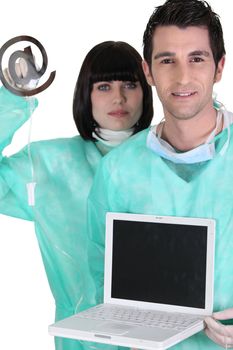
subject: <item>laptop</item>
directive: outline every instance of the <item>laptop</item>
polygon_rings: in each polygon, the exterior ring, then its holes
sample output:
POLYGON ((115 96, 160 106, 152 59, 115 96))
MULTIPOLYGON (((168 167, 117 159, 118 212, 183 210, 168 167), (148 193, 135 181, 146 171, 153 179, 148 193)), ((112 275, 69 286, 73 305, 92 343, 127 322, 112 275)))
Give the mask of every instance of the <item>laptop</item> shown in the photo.
POLYGON ((104 283, 104 303, 57 322, 49 326, 49 334, 56 336, 150 350, 159 349, 166 349, 202 330, 204 326, 203 318, 212 314, 213 302, 214 243, 215 239, 215 221, 211 219, 179 217, 146 215, 140 214, 116 213, 107 213, 106 222, 105 266, 104 283))

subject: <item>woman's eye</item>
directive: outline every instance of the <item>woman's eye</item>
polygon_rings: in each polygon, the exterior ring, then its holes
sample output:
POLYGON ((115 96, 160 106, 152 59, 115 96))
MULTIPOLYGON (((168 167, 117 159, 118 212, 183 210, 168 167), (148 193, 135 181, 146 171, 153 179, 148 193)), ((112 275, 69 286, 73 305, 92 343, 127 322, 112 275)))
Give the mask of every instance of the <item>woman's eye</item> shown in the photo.
POLYGON ((126 82, 124 85, 125 88, 130 89, 135 89, 137 87, 137 83, 135 82, 126 82))
POLYGON ((108 91, 110 89, 110 85, 108 84, 101 84, 97 86, 97 89, 101 91, 108 91))

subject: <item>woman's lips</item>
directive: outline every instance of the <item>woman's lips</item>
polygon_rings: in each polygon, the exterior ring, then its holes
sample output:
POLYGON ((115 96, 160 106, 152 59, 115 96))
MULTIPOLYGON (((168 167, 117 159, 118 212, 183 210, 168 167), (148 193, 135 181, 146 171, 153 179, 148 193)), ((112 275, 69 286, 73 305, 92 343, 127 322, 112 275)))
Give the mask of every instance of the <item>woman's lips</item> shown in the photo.
POLYGON ((128 113, 127 111, 123 110, 115 110, 117 111, 112 111, 108 113, 110 116, 119 117, 123 117, 127 115, 128 113))

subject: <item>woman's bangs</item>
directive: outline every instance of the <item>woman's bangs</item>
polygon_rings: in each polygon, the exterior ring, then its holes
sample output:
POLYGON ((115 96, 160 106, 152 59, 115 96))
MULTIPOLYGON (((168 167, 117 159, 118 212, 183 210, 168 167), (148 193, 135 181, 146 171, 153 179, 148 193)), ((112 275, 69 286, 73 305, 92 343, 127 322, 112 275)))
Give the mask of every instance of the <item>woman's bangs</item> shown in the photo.
POLYGON ((113 50, 107 50, 100 55, 98 57, 95 61, 92 67, 91 82, 93 83, 101 81, 132 81, 134 82, 138 80, 138 69, 137 65, 134 60, 126 51, 113 50))
POLYGON ((113 71, 115 72, 100 72, 93 75, 91 79, 91 82, 94 83, 102 81, 130 81, 134 82, 138 81, 138 79, 135 73, 127 71, 117 71, 119 72, 113 71))

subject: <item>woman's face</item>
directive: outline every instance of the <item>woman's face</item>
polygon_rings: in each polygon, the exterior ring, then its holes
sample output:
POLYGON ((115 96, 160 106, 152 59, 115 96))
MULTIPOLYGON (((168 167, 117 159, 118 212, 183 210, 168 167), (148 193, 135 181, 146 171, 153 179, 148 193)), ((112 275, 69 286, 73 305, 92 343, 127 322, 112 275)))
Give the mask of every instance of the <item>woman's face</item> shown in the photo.
POLYGON ((117 131, 127 130, 135 125, 142 115, 143 107, 143 93, 142 88, 139 82, 123 81, 102 81, 93 84, 91 95, 92 111, 94 119, 101 128, 117 131))

